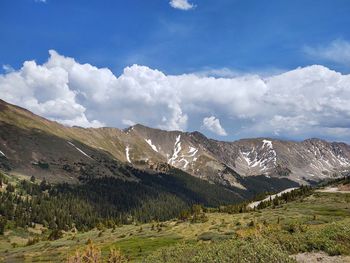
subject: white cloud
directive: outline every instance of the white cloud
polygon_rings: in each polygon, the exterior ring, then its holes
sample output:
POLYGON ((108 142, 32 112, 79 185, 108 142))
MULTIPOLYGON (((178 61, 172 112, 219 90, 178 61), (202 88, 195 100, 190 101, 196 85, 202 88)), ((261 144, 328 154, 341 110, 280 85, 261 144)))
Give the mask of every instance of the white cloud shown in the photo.
POLYGON ((34 0, 35 2, 40 3, 46 3, 48 1, 46 0, 34 0))
POLYGON ((187 115, 182 112, 181 104, 181 98, 169 83, 168 77, 159 71, 136 65, 125 68, 123 74, 118 78, 108 68, 97 68, 89 64, 80 64, 72 58, 61 56, 56 51, 50 50, 50 56, 47 62, 42 65, 38 65, 33 61, 26 61, 20 70, 0 76, 0 97, 7 101, 24 107, 40 115, 65 124, 96 127, 106 124, 117 126, 126 125, 125 120, 132 120, 166 129, 177 130, 185 130, 187 123, 187 115))
POLYGON ((10 65, 3 65, 2 67, 5 72, 5 73, 9 73, 15 71, 10 65))
POLYGON ((35 61, 26 61, 21 69, 17 71, 11 71, 4 75, 0 75, 0 97, 7 101, 27 108, 38 114, 60 122, 67 125, 77 125, 85 127, 98 127, 104 124, 96 120, 88 121, 85 114, 86 108, 77 102, 77 92, 71 89, 69 85, 69 74, 63 68, 57 67, 50 68, 47 64, 41 65, 37 65, 35 61))
POLYGON ((232 70, 228 68, 219 68, 215 69, 206 69, 193 73, 201 77, 206 77, 225 78, 233 78, 241 76, 244 74, 243 72, 232 70))
POLYGON ((221 121, 213 116, 210 117, 205 117, 203 120, 203 128, 207 129, 212 132, 213 132, 218 135, 223 136, 227 136, 227 133, 223 127, 221 126, 220 122, 221 121))
POLYGON ((171 0, 169 3, 172 7, 176 9, 187 10, 193 9, 195 6, 192 4, 187 1, 189 0, 171 0))
POLYGON ((123 119, 122 122, 124 125, 130 126, 134 126, 136 123, 131 120, 125 119, 123 119))
POLYGON ((310 56, 314 58, 329 61, 334 62, 345 65, 350 66, 350 42, 343 40, 338 39, 333 41, 329 44, 325 46, 311 47, 305 47, 304 51, 310 56))
POLYGON ((285 137, 301 138, 313 136, 327 136, 341 140, 350 140, 346 132, 350 129, 350 75, 345 75, 317 65, 297 69, 273 76, 267 77, 252 74, 248 75, 216 78, 195 74, 167 75, 160 71, 137 65, 126 67, 120 76, 116 76, 108 68, 98 68, 89 64, 81 64, 72 58, 63 56, 54 51, 50 51, 50 57, 46 63, 39 65, 34 61, 26 61, 20 69, 8 72, 0 76, 0 98, 12 103, 22 106, 38 114, 65 124, 96 127, 103 125, 118 127, 140 123, 153 127, 174 130, 198 129, 205 118, 207 124, 219 134, 225 134, 219 122, 225 123, 226 129, 235 130, 235 136, 243 137, 279 135, 285 137), (220 120, 209 116, 220 116, 220 120))
POLYGON ((226 78, 235 78, 244 76, 259 75, 259 76, 264 78, 280 74, 284 72, 285 72, 285 70, 274 68, 266 68, 262 70, 255 70, 251 73, 246 71, 238 70, 233 70, 225 67, 223 68, 205 68, 196 72, 192 73, 194 74, 201 77, 205 77, 226 78))

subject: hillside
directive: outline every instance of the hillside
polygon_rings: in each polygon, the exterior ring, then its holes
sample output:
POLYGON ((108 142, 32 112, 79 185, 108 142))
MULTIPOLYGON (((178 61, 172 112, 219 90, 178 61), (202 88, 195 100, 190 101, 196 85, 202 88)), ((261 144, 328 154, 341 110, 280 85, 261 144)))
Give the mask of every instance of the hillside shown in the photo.
POLYGON ((314 138, 299 142, 278 140, 267 138, 244 139, 232 142, 226 142, 209 139, 199 132, 188 133, 178 132, 170 132, 149 128, 141 125, 137 125, 128 129, 129 132, 137 135, 145 139, 156 152, 161 154, 167 159, 169 163, 198 177, 225 184, 239 186, 239 179, 237 182, 235 173, 245 177, 260 175, 264 175, 268 177, 287 178, 298 183, 306 183, 309 181, 317 181, 338 176, 348 172, 350 167, 350 146, 344 143, 330 142, 314 138))
POLYGON ((289 255, 317 251, 334 255, 349 255, 347 224, 349 214, 347 184, 346 179, 338 192, 334 190, 334 182, 324 190, 315 192, 306 185, 341 177, 348 174, 349 146, 343 143, 331 143, 317 139, 312 139, 300 142, 274 140, 266 138, 248 139, 231 142, 222 142, 210 139, 198 132, 165 131, 136 125, 124 130, 113 128, 86 129, 78 127, 67 127, 40 117, 22 108, 0 101, 0 257, 9 262, 63 260, 72 255, 76 249, 83 250, 86 243, 97 253, 100 248, 105 259, 111 248, 120 248, 127 258, 133 261, 158 262, 178 262, 193 257, 206 262, 220 251, 229 251, 233 254, 222 254, 224 262, 229 257, 235 257, 240 250, 246 251, 248 263, 257 253, 261 253, 262 262, 289 262, 295 260, 289 255), (266 200, 249 207, 248 200, 255 201, 266 200), (282 192, 269 198, 267 193, 272 193, 282 192), (202 255, 200 251, 208 251, 208 255, 202 255))
MULTIPOLYGON (((305 192, 293 193, 281 197, 264 208, 256 209, 241 213, 237 212, 228 213, 225 207, 214 209, 192 208, 192 216, 163 222, 137 223, 111 227, 101 226, 87 232, 72 230, 64 232, 63 236, 54 241, 46 240, 50 232, 44 227, 38 224, 27 229, 17 228, 10 231, 6 231, 4 236, 0 238, 0 257, 7 262, 30 262, 35 261, 46 262, 50 261, 59 262, 83 253, 88 243, 97 257, 101 252, 101 257, 106 261, 111 249, 115 249, 117 255, 121 255, 122 262, 213 262, 214 258, 224 262, 292 262, 296 259, 301 262, 349 262, 350 250, 350 212, 349 207, 350 193, 324 193, 321 189, 311 190, 305 189, 305 192), (193 216, 199 218, 194 221, 193 216)), ((342 188, 350 183, 348 179, 327 185, 327 187, 337 187, 342 188)))
POLYGON ((199 132, 193 132, 167 131, 149 128, 141 125, 136 125, 124 130, 113 128, 93 128, 67 127, 40 117, 22 108, 0 101, 0 168, 16 174, 28 176, 34 175, 39 178, 54 182, 78 182, 80 176, 114 176, 132 181, 136 178, 127 178, 114 167, 132 167, 150 172, 166 172, 173 166, 193 176, 213 183, 248 191, 257 191, 257 184, 268 184, 271 190, 279 190, 274 188, 282 180, 287 187, 292 187, 298 184, 306 184, 329 178, 340 176, 348 173, 350 161, 350 146, 344 143, 332 143, 317 139, 311 139, 299 142, 275 140, 267 138, 246 139, 232 142, 223 142, 209 139, 199 132))
POLYGON ((155 160, 151 167, 147 161, 135 163, 135 148, 131 148, 131 141, 140 141, 139 148, 141 154, 147 154, 148 143, 126 131, 110 128, 95 129, 71 128, 44 119, 16 106, 1 102, 0 117, 0 147, 1 151, 0 162, 0 218, 4 229, 25 228, 38 224, 45 226, 51 231, 67 231, 73 228, 83 231, 91 230, 99 225, 127 224, 133 222, 149 222, 153 220, 164 221, 175 217, 194 204, 200 204, 210 207, 232 204, 249 199, 260 193, 271 191, 278 191, 295 184, 287 179, 269 178, 262 176, 244 178, 235 173, 243 187, 237 187, 229 185, 214 184, 196 177, 165 162, 155 160), (118 158, 121 149, 127 157, 118 158), (127 155, 126 149, 130 149, 130 156, 127 155), (127 161, 132 159, 133 163, 127 161))
POLYGON ((171 132, 156 130, 137 125, 125 130, 110 128, 87 129, 76 127, 67 127, 40 117, 24 109, 1 101, 0 114, 0 149, 3 154, 0 158, 0 168, 14 175, 30 177, 34 176, 39 179, 45 179, 50 182, 61 182, 77 183, 85 178, 100 177, 113 177, 128 181, 138 180, 132 173, 124 170, 137 169, 151 173, 167 173, 173 166, 181 169, 186 174, 227 187, 234 191, 251 197, 257 193, 265 191, 277 191, 283 188, 294 186, 298 183, 286 177, 273 177, 257 174, 252 177, 242 177, 231 167, 217 160, 201 143, 193 140, 199 136, 203 136, 198 133, 191 134, 178 132, 171 132), (189 163, 186 168, 178 163, 189 163), (189 151, 188 155, 184 155, 185 151, 189 151), (157 146, 152 145, 152 141, 157 144, 157 146))

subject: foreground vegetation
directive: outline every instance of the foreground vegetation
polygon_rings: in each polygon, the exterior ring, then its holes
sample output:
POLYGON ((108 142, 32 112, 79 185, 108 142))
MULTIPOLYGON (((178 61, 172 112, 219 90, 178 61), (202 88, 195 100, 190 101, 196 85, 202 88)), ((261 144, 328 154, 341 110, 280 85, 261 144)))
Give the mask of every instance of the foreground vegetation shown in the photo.
POLYGON ((324 193, 305 191, 305 195, 294 194, 294 199, 286 202, 282 196, 279 201, 261 209, 243 212, 227 212, 223 207, 216 209, 205 209, 200 206, 195 206, 188 212, 186 217, 163 222, 153 221, 146 223, 134 222, 124 225, 115 225, 111 227, 100 225, 91 230, 86 232, 75 229, 63 231, 57 240, 49 240, 52 231, 43 225, 36 224, 30 227, 22 227, 7 228, 4 235, 0 237, 0 258, 7 262, 44 262, 61 261, 80 262, 73 260, 90 254, 103 262, 125 262, 129 261, 134 262, 295 262, 290 255, 306 252, 323 251, 330 255, 350 255, 350 194, 338 193, 324 193))
POLYGON ((108 177, 84 180, 81 184, 74 185, 64 184, 51 185, 44 180, 38 183, 34 177, 29 180, 17 180, 0 172, 0 211, 0 235, 4 230, 5 225, 11 230, 12 226, 26 228, 39 224, 57 233, 51 237, 55 239, 59 231, 68 231, 74 228, 80 231, 86 231, 98 227, 113 227, 117 225, 136 222, 164 221, 175 217, 183 210, 190 208, 193 204, 200 203, 206 206, 216 207, 220 205, 234 203, 243 199, 238 195, 226 188, 211 184, 188 175, 181 174, 181 171, 175 169, 169 174, 150 174, 135 170, 133 175, 143 182, 142 184, 134 181, 124 181, 120 179, 108 177))

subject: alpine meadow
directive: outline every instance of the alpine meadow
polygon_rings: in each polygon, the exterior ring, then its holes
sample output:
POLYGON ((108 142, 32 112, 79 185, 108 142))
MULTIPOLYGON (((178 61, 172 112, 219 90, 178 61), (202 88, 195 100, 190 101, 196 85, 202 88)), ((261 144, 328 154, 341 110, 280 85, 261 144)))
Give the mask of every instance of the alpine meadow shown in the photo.
POLYGON ((283 263, 350 262, 350 15, 350 2, 346 0, 287 0, 283 1, 233 0, 104 0, 0 0, 0 168, 0 262, 132 263, 283 263))

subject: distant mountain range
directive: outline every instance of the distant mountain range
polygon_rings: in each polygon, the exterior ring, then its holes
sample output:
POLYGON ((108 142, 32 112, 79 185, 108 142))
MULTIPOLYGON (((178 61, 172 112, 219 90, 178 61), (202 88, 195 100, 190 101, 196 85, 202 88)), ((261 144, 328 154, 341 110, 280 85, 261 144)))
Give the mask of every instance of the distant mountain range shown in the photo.
POLYGON ((300 142, 278 140, 266 138, 244 139, 232 142, 224 142, 210 139, 198 132, 166 131, 147 127, 139 124, 124 130, 113 128, 91 128, 67 127, 55 122, 40 117, 22 108, 0 101, 0 168, 20 176, 29 176, 33 175, 54 182, 61 182, 78 183, 82 178, 105 177, 111 176, 129 180, 139 180, 132 177, 132 168, 153 173, 166 173, 174 167, 182 170, 185 174, 241 192, 248 191, 258 192, 268 190, 278 190, 300 184, 311 183, 324 179, 344 175, 350 170, 350 146, 344 143, 329 142, 318 139, 310 139, 300 142))
MULTIPOLYGON (((187 133, 176 131, 171 132, 153 129, 141 125, 137 125, 125 130, 128 135, 144 139, 152 150, 159 155, 158 162, 162 160, 195 176, 209 181, 241 187, 236 179, 236 173, 244 177, 262 175, 268 177, 287 178, 298 183, 306 183, 310 181, 316 181, 341 175, 350 170, 350 146, 344 143, 329 142, 318 139, 310 139, 300 142, 276 140, 267 138, 244 139, 232 142, 225 142, 209 139, 199 132, 187 133)), ((141 160, 148 162, 152 160, 148 154, 139 156, 130 155, 130 161, 135 163, 141 160)), ((137 145, 130 144, 129 149, 137 148, 137 145)))

